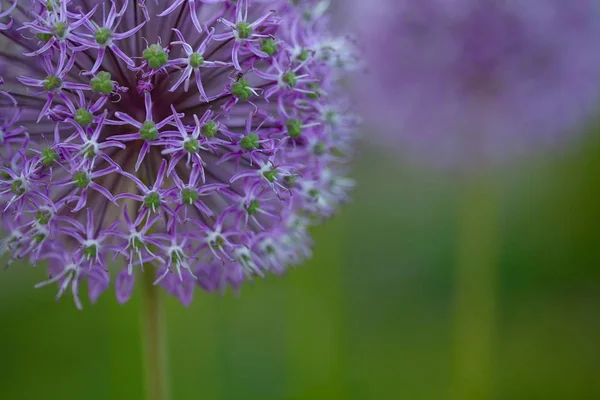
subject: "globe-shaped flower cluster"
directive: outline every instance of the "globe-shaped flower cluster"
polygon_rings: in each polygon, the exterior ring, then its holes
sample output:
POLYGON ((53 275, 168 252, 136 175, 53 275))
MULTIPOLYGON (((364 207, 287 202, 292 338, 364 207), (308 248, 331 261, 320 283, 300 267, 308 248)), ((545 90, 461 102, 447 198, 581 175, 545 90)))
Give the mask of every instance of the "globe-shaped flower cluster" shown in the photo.
POLYGON ((369 73, 359 80, 361 107, 370 119, 371 136, 381 131, 381 140, 372 141, 402 152, 414 159, 443 166, 460 167, 505 162, 541 149, 553 149, 563 144, 584 126, 600 107, 600 4, 595 0, 375 0, 370 1, 352 0, 350 6, 354 30, 364 43, 364 58, 369 60, 369 73))
POLYGON ((121 303, 130 299, 136 274, 156 273, 155 281, 186 304, 190 303, 196 284, 209 291, 239 286, 245 279, 283 271, 311 256, 308 228, 330 216, 346 198, 353 181, 345 177, 356 122, 339 87, 339 79, 353 61, 351 50, 344 38, 329 34, 322 4, 314 1, 262 0, 117 0, 12 0, 1 14, 2 49, 0 53, 1 96, 0 111, 0 203, 5 231, 0 247, 13 260, 46 261, 50 278, 37 286, 58 283, 58 297, 69 290, 80 308, 79 287, 85 280, 92 302, 110 286, 112 275, 117 298, 121 303))

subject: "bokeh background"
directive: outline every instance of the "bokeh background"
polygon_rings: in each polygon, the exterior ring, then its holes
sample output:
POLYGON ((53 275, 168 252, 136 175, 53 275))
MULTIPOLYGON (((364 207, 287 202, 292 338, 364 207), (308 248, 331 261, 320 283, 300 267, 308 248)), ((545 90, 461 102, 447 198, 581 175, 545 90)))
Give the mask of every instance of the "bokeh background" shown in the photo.
MULTIPOLYGON (((352 200, 333 221, 313 230, 316 243, 313 260, 285 275, 245 285, 239 294, 209 295, 198 291, 189 309, 173 298, 166 298, 173 399, 226 400, 370 400, 405 399, 441 400, 600 399, 600 127, 593 127, 571 146, 554 153, 539 154, 470 178, 406 163, 399 154, 383 153, 365 131, 353 174, 358 184, 352 200), (466 274, 461 266, 466 248, 490 262, 466 274), (478 183, 480 199, 470 199, 472 178, 478 183), (464 287, 478 288, 478 279, 482 279, 480 289, 464 294, 464 287)), ((34 289, 32 285, 45 279, 45 269, 16 265, 0 272, 0 399, 74 399, 143 399, 142 344, 140 338, 140 286, 132 301, 121 307, 108 292, 95 306, 85 302, 83 312, 76 309, 68 295, 54 303, 55 287, 34 289)))
MULTIPOLYGON (((486 185, 495 194, 495 219, 482 219, 481 229, 494 232, 496 264, 485 266, 492 272, 492 324, 480 314, 478 301, 457 307, 457 276, 464 185, 451 175, 404 165, 401 159, 363 145, 354 173, 358 183, 353 200, 336 219, 313 231, 317 242, 314 260, 281 278, 273 277, 243 287, 240 294, 208 295, 198 292, 190 308, 168 298, 168 330, 174 399, 279 399, 283 400, 332 399, 452 399, 462 395, 460 385, 483 386, 482 392, 462 397, 477 399, 600 399, 599 363, 600 249, 600 129, 591 129, 586 139, 564 151, 509 165, 486 177, 486 185), (457 323, 467 315, 476 333, 479 324, 494 328, 486 334, 489 363, 471 375, 470 383, 461 374, 460 359, 482 360, 474 343, 457 338, 457 323)), ((0 272, 0 399, 141 399, 143 394, 138 287, 135 299, 122 307, 108 293, 95 305, 85 304, 83 312, 76 309, 68 296, 54 303, 55 287, 33 290, 33 284, 44 279, 44 270, 18 265, 0 272)))

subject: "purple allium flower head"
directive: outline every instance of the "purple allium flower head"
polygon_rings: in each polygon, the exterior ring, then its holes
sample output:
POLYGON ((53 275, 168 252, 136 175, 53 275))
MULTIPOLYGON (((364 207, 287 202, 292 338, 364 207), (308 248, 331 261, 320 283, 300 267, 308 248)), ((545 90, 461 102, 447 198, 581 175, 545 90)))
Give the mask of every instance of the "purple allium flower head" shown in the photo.
POLYGON ((186 0, 154 1, 12 0, 0 14, 4 48, 0 53, 0 161, 0 203, 5 234, 0 243, 0 252, 10 254, 9 264, 21 258, 35 265, 43 259, 48 265, 49 279, 37 285, 58 284, 58 297, 69 291, 80 308, 80 284, 86 281, 90 300, 95 301, 113 282, 118 302, 129 300, 138 274, 156 272, 156 283, 189 305, 196 285, 208 291, 240 286, 244 280, 279 272, 310 257, 309 227, 330 217, 346 198, 353 182, 345 177, 356 124, 339 83, 350 55, 343 39, 329 33, 322 3, 316 1, 260 0, 186 0))
POLYGON ((374 0, 370 1, 354 1, 352 20, 364 46, 364 58, 369 60, 368 71, 359 81, 361 105, 370 120, 368 125, 373 132, 381 131, 384 141, 418 159, 427 158, 446 165, 494 163, 528 150, 561 142, 588 121, 597 108, 600 89, 600 14, 596 0, 418 0, 374 0))

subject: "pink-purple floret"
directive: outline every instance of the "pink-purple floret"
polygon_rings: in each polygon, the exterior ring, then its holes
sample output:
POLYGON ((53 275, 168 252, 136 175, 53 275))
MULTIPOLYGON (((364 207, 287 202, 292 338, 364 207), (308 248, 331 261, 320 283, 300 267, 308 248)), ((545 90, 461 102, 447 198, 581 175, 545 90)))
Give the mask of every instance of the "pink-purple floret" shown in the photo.
POLYGON ((210 292, 239 287, 246 280, 271 273, 280 274, 288 267, 300 264, 311 255, 310 227, 333 215, 353 185, 346 176, 357 120, 350 111, 338 80, 353 62, 349 48, 340 49, 343 39, 327 32, 328 18, 313 11, 319 1, 265 0, 119 0, 13 0, 0 14, 0 33, 4 36, 0 58, 0 208, 4 230, 0 251, 9 255, 9 265, 18 260, 35 265, 44 260, 50 277, 36 286, 58 284, 58 297, 70 291, 78 308, 82 308, 79 291, 85 281, 92 303, 113 284, 118 302, 128 302, 140 273, 155 274, 155 282, 187 305, 192 301, 195 286, 210 292))

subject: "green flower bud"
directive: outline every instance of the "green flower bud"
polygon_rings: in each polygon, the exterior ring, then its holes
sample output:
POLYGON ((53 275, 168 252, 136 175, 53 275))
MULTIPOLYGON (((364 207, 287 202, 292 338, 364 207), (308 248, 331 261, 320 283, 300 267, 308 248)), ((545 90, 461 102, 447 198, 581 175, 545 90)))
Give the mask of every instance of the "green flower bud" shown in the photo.
POLYGON ((193 53, 189 58, 189 65, 193 68, 197 68, 203 65, 204 63, 204 59, 202 55, 198 53, 193 53))
POLYGON ((269 38, 268 38, 261 40, 261 50, 266 53, 270 56, 273 56, 278 50, 278 46, 274 40, 269 38))
POLYGON ((196 153, 199 149, 199 144, 198 140, 192 138, 186 141, 183 146, 185 151, 189 152, 190 153, 196 153))
POLYGON ((276 180, 277 176, 277 169, 275 168, 272 169, 264 172, 263 175, 269 182, 273 182, 276 180))
POLYGON ((235 82, 231 86, 231 92, 233 96, 237 98, 241 101, 247 101, 253 94, 248 81, 244 79, 240 79, 239 81, 235 82))
POLYGON ((285 73, 282 78, 282 81, 291 87, 294 87, 297 83, 297 79, 296 75, 293 71, 289 71, 285 73))
POLYGON ((96 258, 98 250, 97 246, 94 243, 93 245, 87 246, 83 248, 83 253, 86 259, 89 259, 96 258))
POLYGON ((286 127, 288 131, 288 135, 292 138, 295 139, 301 136, 302 130, 303 130, 302 125, 302 121, 301 121, 297 119, 290 119, 286 121, 286 127))
POLYGON ((298 56, 298 60, 301 61, 306 61, 308 58, 310 54, 308 50, 305 49, 304 48, 298 56))
POLYGON ((162 67, 167 64, 168 60, 168 55, 165 51, 159 44, 153 44, 143 51, 143 58, 148 64, 152 69, 158 69, 162 67))
POLYGON ((36 219, 38 223, 44 225, 48 224, 50 220, 52 217, 52 213, 48 210, 40 210, 36 211, 36 219))
POLYGON ((53 27, 53 32, 56 37, 60 39, 64 39, 66 37, 67 31, 67 24, 63 22, 56 22, 53 27))
POLYGON ((284 185, 288 188, 292 188, 296 186, 297 184, 297 180, 298 180, 297 176, 289 175, 291 176, 285 176, 283 179, 284 185))
POLYGON ((184 204, 192 205, 193 204, 198 200, 200 196, 197 190, 189 188, 184 188, 181 192, 182 199, 184 204))
POLYGON ((78 171, 73 174, 72 182, 75 184, 76 187, 84 189, 88 187, 91 182, 91 180, 87 172, 83 171, 78 171))
POLYGON ((56 162, 58 161, 59 157, 57 152, 53 149, 49 147, 48 147, 41 151, 40 160, 41 162, 44 167, 48 167, 52 165, 56 162))
POLYGON ((240 142, 241 147, 246 150, 250 151, 255 149, 259 147, 260 146, 259 141, 259 136, 254 133, 249 133, 248 135, 243 137, 240 142))
POLYGON ((217 133, 218 129, 217 124, 214 120, 209 120, 202 126, 201 130, 201 134, 206 137, 210 138, 214 137, 217 133))
POLYGON ((321 156, 325 154, 326 152, 326 147, 324 143, 322 142, 320 142, 316 144, 314 148, 314 154, 318 156, 321 156))
POLYGON ((106 45, 108 41, 112 38, 113 33, 110 29, 103 27, 95 31, 94 36, 97 43, 101 45, 106 45))
POLYGON ((143 123, 141 128, 140 130, 140 134, 141 138, 147 141, 155 141, 158 136, 158 129, 156 128, 156 124, 152 121, 148 120, 143 123))
POLYGON ((86 126, 92 123, 93 121, 93 114, 86 109, 84 108, 80 108, 76 110, 75 116, 75 120, 81 127, 86 126))
POLYGON ((44 81, 43 82, 44 88, 48 91, 56 90, 61 88, 63 83, 62 79, 55 75, 48 75, 44 81))
POLYGON ((88 144, 83 150, 83 156, 86 158, 94 158, 97 154, 94 145, 90 144, 88 144))
POLYGON ((11 190, 15 195, 20 196, 24 194, 25 192, 25 188, 22 181, 20 179, 16 179, 18 180, 13 181, 11 185, 11 190))
POLYGON ((246 210, 249 215, 253 215, 257 213, 260 207, 260 203, 259 201, 255 199, 256 200, 251 200, 250 204, 247 206, 245 206, 246 210))
POLYGON ((114 83, 111 79, 111 73, 103 71, 98 73, 95 77, 91 79, 91 83, 92 91, 98 93, 106 94, 110 94, 114 89, 114 83))
POLYGON ((243 39, 248 39, 252 33, 252 27, 246 22, 241 21, 236 25, 236 29, 238 33, 238 38, 243 39))
POLYGON ((158 208, 160 207, 161 201, 160 195, 156 192, 150 192, 145 196, 143 200, 143 204, 150 209, 154 211, 158 208))

